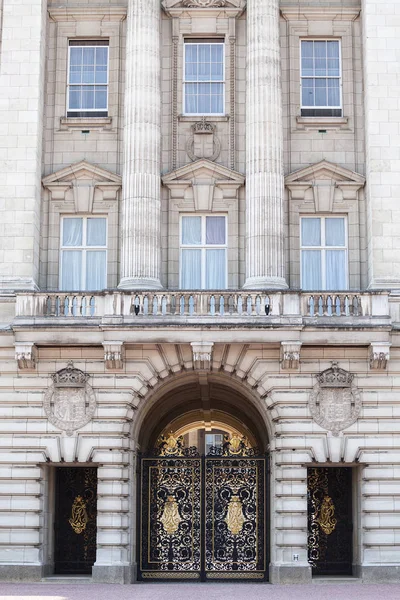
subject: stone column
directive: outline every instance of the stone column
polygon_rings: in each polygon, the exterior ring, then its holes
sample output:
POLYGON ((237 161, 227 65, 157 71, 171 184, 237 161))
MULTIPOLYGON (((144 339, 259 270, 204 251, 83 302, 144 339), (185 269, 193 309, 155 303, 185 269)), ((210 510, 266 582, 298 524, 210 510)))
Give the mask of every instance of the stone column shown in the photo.
POLYGON ((247 0, 247 86, 246 109, 246 278, 244 289, 282 289, 287 287, 284 275, 283 232, 283 192, 284 184, 283 161, 283 138, 281 76, 279 38, 279 0, 247 0))
POLYGON ((160 125, 161 115, 160 56, 160 0, 129 0, 127 29, 124 140, 123 182, 122 197, 121 236, 121 279, 119 287, 126 289, 158 289, 162 287, 160 281, 160 222, 161 218, 160 195, 160 153, 161 131, 160 125))
POLYGON ((37 290, 39 281, 40 220, 44 89, 47 9, 47 0, 3 0, 2 5, 0 83, 0 289, 24 289, 37 290))

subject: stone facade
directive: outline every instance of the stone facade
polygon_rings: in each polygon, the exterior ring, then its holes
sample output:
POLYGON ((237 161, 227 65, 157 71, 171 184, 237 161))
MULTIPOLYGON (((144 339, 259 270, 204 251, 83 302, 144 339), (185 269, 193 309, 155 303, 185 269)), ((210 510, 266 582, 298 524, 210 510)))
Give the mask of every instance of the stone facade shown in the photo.
POLYGON ((270 457, 269 506, 270 581, 309 582, 307 515, 307 467, 352 467, 353 574, 367 581, 399 581, 400 543, 400 446, 400 296, 400 211, 396 208, 400 189, 400 10, 396 1, 362 0, 219 0, 113 0, 87 1, 5 0, 1 1, 0 92, 0 424, 0 579, 6 580, 38 580, 54 571, 55 472, 59 466, 98 466, 97 545, 93 581, 127 583, 135 581, 137 562, 137 452, 148 450, 156 435, 192 403, 196 418, 207 429, 222 416, 256 438, 270 457), (180 290, 180 220, 182 216, 223 215, 227 218, 227 290, 180 290), (300 217, 345 217, 347 225, 348 290, 301 291, 300 217), (107 218, 107 287, 96 291, 60 290, 61 221, 65 217, 107 218), (342 116, 302 116, 300 96, 300 41, 305 40, 340 40, 342 116), (105 114, 71 116, 66 108, 70 41, 108 41, 108 106, 105 114), (221 114, 185 114, 183 81, 185 40, 224 41, 224 105, 221 114))

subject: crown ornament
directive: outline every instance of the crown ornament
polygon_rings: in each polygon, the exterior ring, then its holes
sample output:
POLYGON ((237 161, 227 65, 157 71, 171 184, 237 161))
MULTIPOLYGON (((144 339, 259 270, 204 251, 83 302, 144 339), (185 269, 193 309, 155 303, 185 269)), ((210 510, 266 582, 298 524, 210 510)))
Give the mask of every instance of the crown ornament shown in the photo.
POLYGON ((352 386, 354 375, 340 368, 339 367, 337 362, 332 362, 332 367, 324 371, 317 375, 317 379, 319 383, 321 388, 347 388, 352 386))
POLYGON ((72 361, 70 361, 67 366, 67 367, 60 370, 52 375, 53 382, 55 388, 84 388, 90 376, 79 369, 75 368, 72 361))

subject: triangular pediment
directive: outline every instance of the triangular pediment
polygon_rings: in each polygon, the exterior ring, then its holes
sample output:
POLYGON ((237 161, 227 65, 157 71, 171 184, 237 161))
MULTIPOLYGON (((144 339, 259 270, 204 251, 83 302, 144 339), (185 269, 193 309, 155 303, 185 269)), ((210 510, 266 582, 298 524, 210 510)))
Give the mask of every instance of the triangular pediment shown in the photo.
POLYGON ((168 11, 169 9, 182 8, 184 9, 189 8, 198 8, 202 9, 217 8, 230 8, 243 9, 246 5, 246 0, 163 0, 162 3, 163 8, 168 11))
POLYGON ((118 185, 122 185, 122 178, 118 175, 84 160, 59 170, 45 177, 42 181, 44 186, 46 187, 50 185, 74 182, 78 180, 88 180, 99 183, 118 185))
POLYGON ((222 181, 238 185, 244 185, 245 177, 241 174, 224 166, 208 160, 206 159, 200 159, 196 161, 179 168, 163 176, 162 180, 165 185, 172 184, 176 184, 188 182, 193 182, 193 180, 200 180, 209 179, 215 182, 222 181))
POLYGON ((335 182, 352 183, 360 185, 364 185, 365 179, 362 175, 333 163, 325 160, 305 168, 301 169, 290 174, 285 177, 285 184, 287 185, 299 183, 312 182, 326 180, 331 180, 335 182))

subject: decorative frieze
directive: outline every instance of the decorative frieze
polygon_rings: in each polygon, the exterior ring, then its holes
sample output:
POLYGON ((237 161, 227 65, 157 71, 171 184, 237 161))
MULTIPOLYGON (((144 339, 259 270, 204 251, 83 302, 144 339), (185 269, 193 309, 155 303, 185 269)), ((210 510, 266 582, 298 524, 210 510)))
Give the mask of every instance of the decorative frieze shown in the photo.
POLYGON ((193 365, 195 369, 207 370, 211 370, 212 353, 214 344, 213 342, 191 342, 192 351, 193 355, 193 365))
POLYGON ((287 341, 281 343, 281 365, 283 369, 295 370, 299 369, 300 363, 300 352, 302 343, 297 341, 287 341))
POLYGON ((388 362, 390 358, 390 348, 391 344, 387 342, 373 342, 369 347, 369 357, 370 369, 377 370, 386 370, 388 362))
POLYGON ((45 394, 43 406, 49 422, 70 435, 76 430, 87 424, 93 417, 96 407, 96 398, 93 388, 88 384, 89 375, 79 369, 75 368, 72 361, 64 368, 52 375, 53 384, 48 389, 45 394))
POLYGON ((119 341, 113 341, 109 342, 103 342, 104 352, 104 358, 106 369, 113 370, 119 370, 123 368, 124 356, 124 346, 123 342, 119 341))
POLYGON ((356 421, 360 414, 361 410, 361 395, 353 381, 354 375, 338 367, 337 363, 333 362, 332 367, 317 375, 317 383, 310 395, 309 404, 311 414, 315 422, 322 427, 332 432, 334 436, 338 436, 339 432, 348 427, 356 421))
POLYGON ((19 369, 24 370, 30 370, 35 369, 36 365, 36 347, 34 343, 30 342, 15 342, 15 358, 17 362, 19 369))

